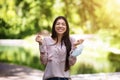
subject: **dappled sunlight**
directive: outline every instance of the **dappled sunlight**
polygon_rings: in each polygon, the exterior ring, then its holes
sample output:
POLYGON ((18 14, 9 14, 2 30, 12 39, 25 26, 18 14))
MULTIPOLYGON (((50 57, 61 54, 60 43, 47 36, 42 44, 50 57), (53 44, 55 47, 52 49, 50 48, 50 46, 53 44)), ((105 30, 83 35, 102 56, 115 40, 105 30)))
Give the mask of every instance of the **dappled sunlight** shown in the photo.
MULTIPOLYGON (((105 9, 105 13, 109 16, 108 18, 112 23, 110 24, 114 24, 114 27, 120 25, 119 23, 120 21, 120 15, 119 17, 120 11, 120 0, 108 0, 104 5, 105 9)), ((109 27, 111 27, 110 25, 109 27)))
POLYGON ((72 74, 78 74, 82 73, 83 75, 84 71, 86 73, 93 73, 108 72, 114 72, 115 69, 118 69, 118 67, 115 67, 111 65, 111 63, 108 58, 109 52, 112 52, 113 49, 110 47, 111 46, 107 44, 109 43, 106 43, 103 41, 102 40, 99 36, 94 34, 95 35, 73 35, 73 37, 77 38, 75 39, 80 39, 80 38, 85 40, 83 44, 84 46, 84 48, 82 52, 77 58, 77 64, 76 62, 75 66, 73 66, 71 70, 72 74))
POLYGON ((120 5, 120 0, 108 0, 105 5, 107 10, 109 11, 107 12, 118 11, 119 11, 120 5))
POLYGON ((45 33, 44 36, 46 36, 51 35, 51 31, 52 23, 55 17, 59 15, 65 16, 69 23, 70 31, 70 35, 76 39, 84 39, 83 46, 84 44, 84 48, 82 52, 78 57, 77 55, 77 61, 75 65, 71 67, 71 72, 73 80, 120 80, 120 73, 116 74, 111 73, 112 72, 120 72, 120 33, 120 0, 50 0, 1 0, 0 3, 0 14, 1 12, 0 19, 0 62, 10 64, 10 66, 6 67, 2 67, 0 63, 0 67, 0 80, 35 80, 42 80, 41 76, 44 74, 40 72, 45 70, 45 66, 40 62, 40 56, 39 45, 35 40, 37 33, 41 33, 41 34, 45 33), (29 67, 40 70, 42 71, 30 70, 32 69, 27 69, 29 67), (17 68, 12 66, 11 63, 13 64, 17 64, 18 66, 17 68), (7 70, 7 73, 3 74, 2 73, 6 72, 3 70, 7 70), (104 74, 106 73, 110 73, 111 74, 104 74), (21 66, 26 66, 28 67, 23 67, 21 66))

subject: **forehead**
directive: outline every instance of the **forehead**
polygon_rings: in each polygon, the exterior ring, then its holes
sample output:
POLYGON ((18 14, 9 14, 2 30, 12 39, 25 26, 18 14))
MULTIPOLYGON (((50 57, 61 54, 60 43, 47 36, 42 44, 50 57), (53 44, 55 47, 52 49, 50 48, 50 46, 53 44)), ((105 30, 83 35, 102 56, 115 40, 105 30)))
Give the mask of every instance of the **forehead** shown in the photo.
POLYGON ((65 23, 65 20, 63 19, 58 19, 57 22, 58 24, 58 22, 63 23, 65 23))

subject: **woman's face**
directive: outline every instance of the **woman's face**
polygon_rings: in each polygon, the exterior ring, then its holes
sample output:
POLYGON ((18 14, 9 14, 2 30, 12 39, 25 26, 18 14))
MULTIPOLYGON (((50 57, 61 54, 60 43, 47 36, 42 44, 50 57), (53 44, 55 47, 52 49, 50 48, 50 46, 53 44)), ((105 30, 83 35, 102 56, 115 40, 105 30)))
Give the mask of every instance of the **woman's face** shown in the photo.
POLYGON ((62 19, 58 19, 55 25, 55 30, 58 35, 63 35, 64 33, 65 31, 66 33, 66 24, 64 20, 62 19))

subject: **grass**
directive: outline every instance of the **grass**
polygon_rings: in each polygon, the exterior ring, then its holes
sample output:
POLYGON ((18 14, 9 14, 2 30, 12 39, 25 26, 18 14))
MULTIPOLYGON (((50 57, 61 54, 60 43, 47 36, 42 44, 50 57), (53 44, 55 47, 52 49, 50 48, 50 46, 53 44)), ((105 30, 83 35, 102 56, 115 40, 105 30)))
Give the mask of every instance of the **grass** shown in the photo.
POLYGON ((23 65, 38 69, 43 70, 44 70, 44 66, 40 63, 39 54, 37 54, 36 55, 37 50, 34 51, 34 50, 22 47, 10 46, 0 46, 0 62, 15 63, 13 64, 23 65), (34 52, 35 54, 33 54, 34 52))

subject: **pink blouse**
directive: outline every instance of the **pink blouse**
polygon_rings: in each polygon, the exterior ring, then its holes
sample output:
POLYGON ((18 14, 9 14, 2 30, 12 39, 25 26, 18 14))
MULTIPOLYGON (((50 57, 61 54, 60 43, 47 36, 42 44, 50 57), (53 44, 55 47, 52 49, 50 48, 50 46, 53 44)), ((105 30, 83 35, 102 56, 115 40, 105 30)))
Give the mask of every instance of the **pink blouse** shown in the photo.
MULTIPOLYGON (((55 41, 50 37, 45 37, 43 40, 42 46, 41 44, 39 50, 40 48, 40 57, 41 63, 46 65, 45 71, 44 73, 43 80, 46 80, 47 78, 56 77, 64 77, 69 78, 69 69, 68 71, 64 71, 65 67, 66 50, 64 43, 61 48, 61 44, 55 44, 55 41)), ((70 38, 72 45, 72 50, 73 48, 73 43, 75 40, 74 38, 70 38)), ((77 61, 75 61, 71 64, 73 64, 77 61)))

